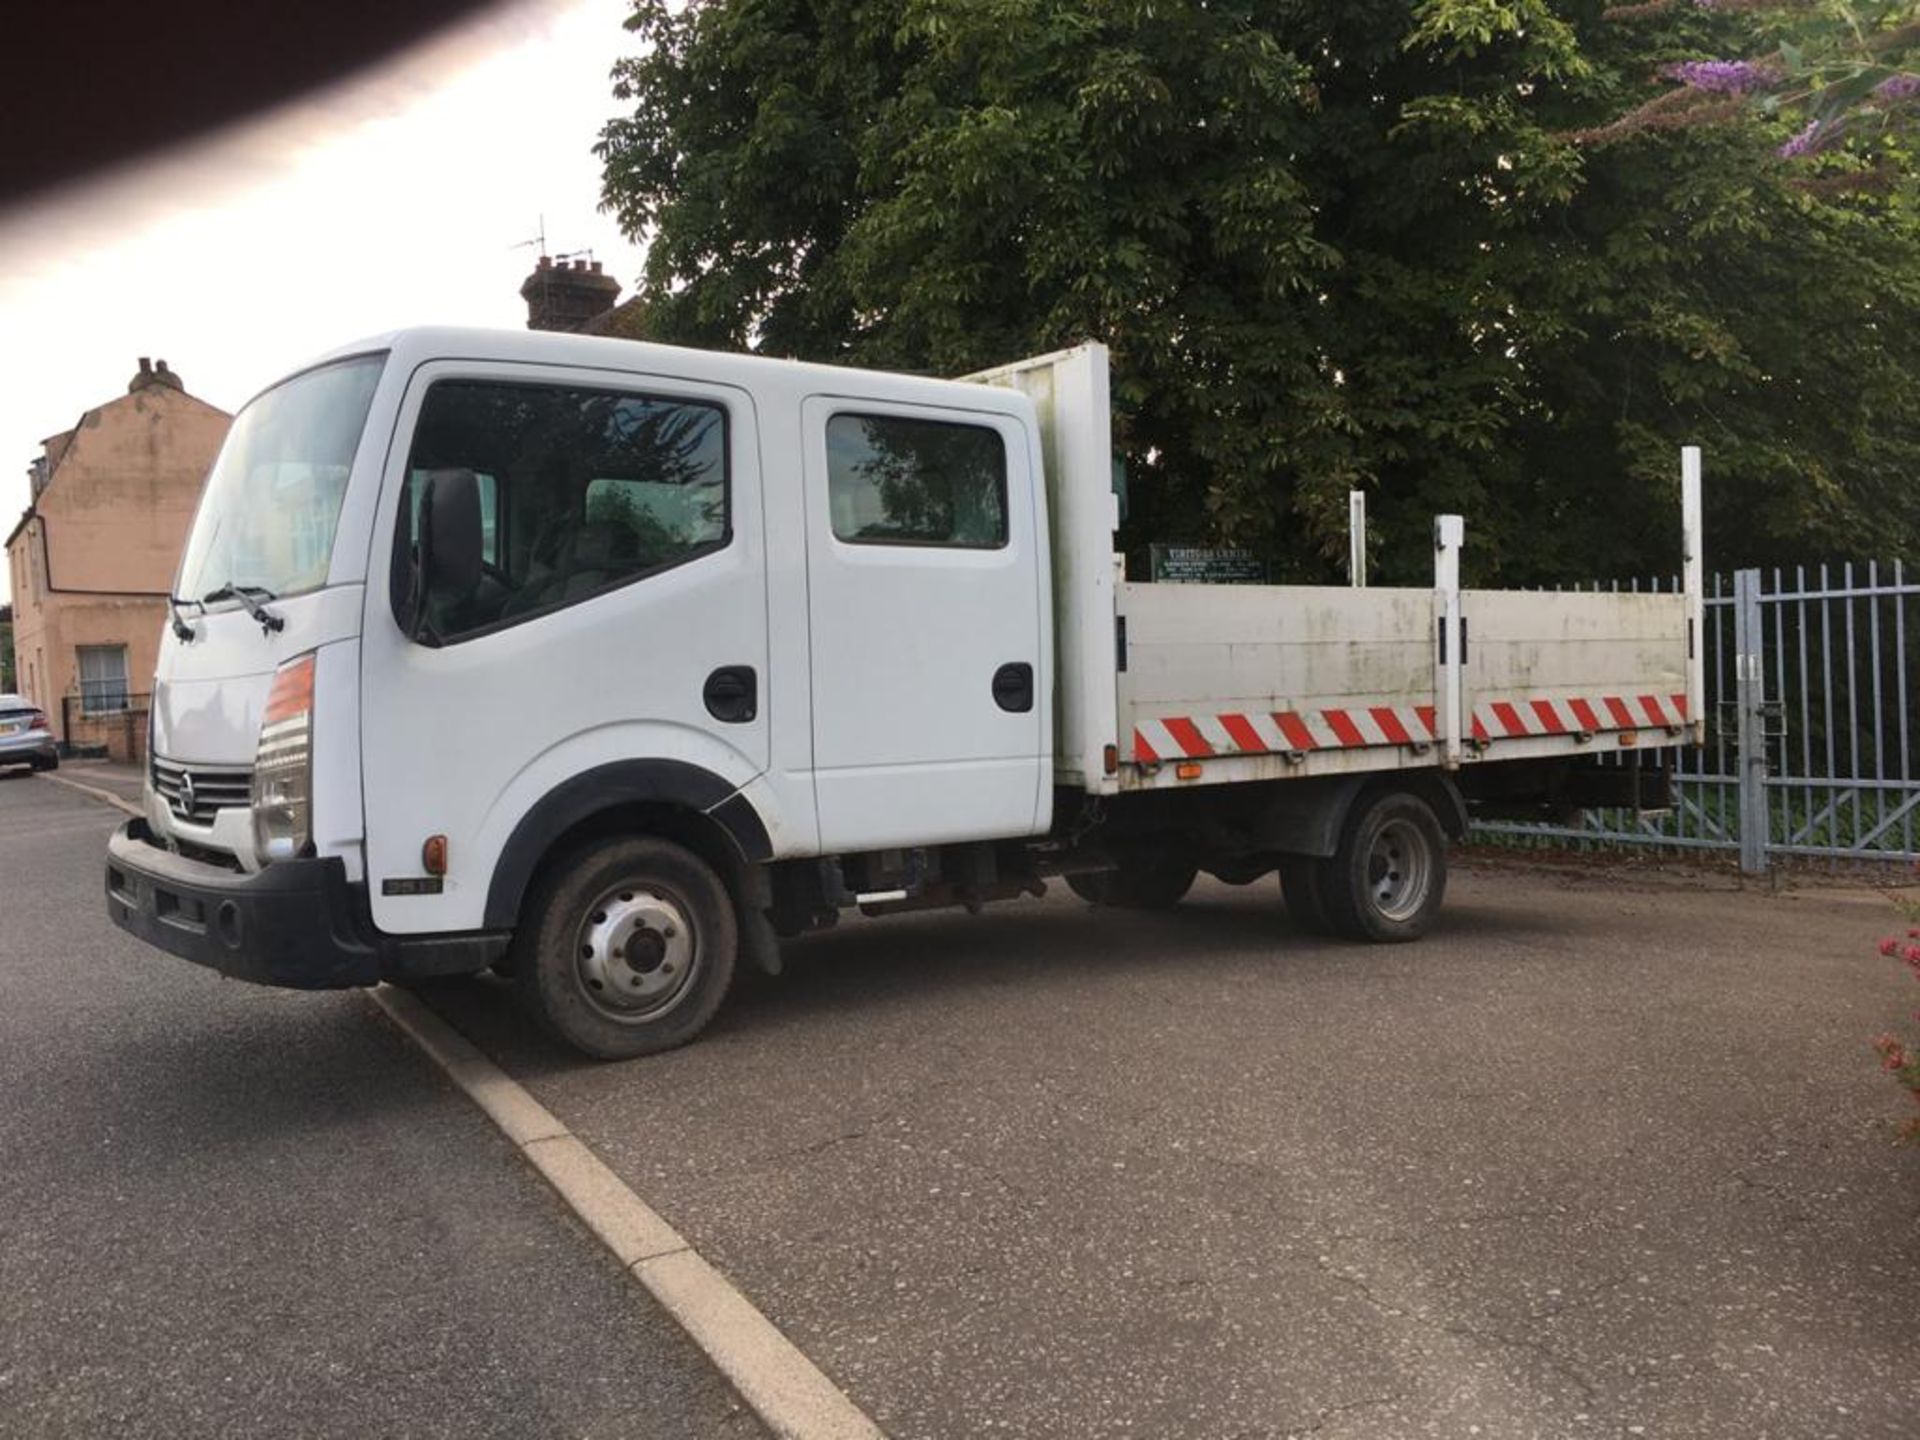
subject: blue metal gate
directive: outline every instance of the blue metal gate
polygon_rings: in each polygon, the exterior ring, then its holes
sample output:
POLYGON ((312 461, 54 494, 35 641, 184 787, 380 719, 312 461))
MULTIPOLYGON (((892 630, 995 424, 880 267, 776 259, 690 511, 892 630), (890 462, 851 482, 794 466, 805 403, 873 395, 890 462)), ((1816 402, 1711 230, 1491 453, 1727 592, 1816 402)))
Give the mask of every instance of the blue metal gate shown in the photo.
MULTIPOLYGON (((1900 561, 1884 570, 1876 563, 1740 571, 1714 577, 1705 600, 1705 653, 1708 733, 1705 745, 1664 753, 1674 766, 1675 808, 1657 815, 1615 810, 1593 810, 1575 825, 1492 823, 1475 827, 1477 834, 1602 844, 1738 853, 1743 870, 1762 873, 1777 855, 1867 862, 1920 860, 1916 819, 1920 804, 1911 743, 1919 723, 1908 679, 1920 630, 1910 636, 1909 611, 1920 586, 1906 581, 1900 561)), ((1674 589, 1678 581, 1612 588, 1674 589)))

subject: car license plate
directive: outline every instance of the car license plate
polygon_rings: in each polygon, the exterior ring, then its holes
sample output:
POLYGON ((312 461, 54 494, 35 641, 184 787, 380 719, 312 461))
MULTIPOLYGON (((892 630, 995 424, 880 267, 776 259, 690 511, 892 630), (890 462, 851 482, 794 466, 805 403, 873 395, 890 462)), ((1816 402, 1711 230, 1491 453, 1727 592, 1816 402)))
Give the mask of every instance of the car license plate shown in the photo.
POLYGON ((21 732, 24 728, 24 722, 0 722, 0 737, 10 736, 21 732))

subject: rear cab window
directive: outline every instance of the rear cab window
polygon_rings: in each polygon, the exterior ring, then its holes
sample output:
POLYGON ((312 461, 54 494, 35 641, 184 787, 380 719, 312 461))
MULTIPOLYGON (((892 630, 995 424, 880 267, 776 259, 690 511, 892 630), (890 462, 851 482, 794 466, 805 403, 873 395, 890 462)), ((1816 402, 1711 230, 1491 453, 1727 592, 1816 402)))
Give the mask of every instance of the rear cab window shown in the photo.
POLYGON ((1008 493, 1006 448, 999 431, 984 425, 900 416, 842 412, 831 415, 826 424, 828 499, 833 535, 843 542, 858 544, 933 546, 963 549, 999 549, 1008 543, 1008 493))

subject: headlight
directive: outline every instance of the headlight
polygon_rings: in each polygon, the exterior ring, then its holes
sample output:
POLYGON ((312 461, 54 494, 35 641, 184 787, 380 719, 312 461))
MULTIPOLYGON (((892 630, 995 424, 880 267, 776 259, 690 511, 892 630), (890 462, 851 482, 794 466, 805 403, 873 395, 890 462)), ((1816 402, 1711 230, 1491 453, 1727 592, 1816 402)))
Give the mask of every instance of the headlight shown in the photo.
POLYGON ((251 805, 257 854, 262 863, 298 858, 311 852, 311 713, 313 693, 314 656, 310 653, 285 662, 276 671, 259 734, 251 792, 251 805))

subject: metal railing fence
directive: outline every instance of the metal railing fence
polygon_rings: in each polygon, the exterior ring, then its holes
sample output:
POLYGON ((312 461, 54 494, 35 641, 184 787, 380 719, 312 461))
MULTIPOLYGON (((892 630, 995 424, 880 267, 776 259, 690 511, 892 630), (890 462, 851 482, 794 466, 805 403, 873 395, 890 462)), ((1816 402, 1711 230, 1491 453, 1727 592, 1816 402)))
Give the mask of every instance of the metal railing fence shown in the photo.
MULTIPOLYGON (((1518 839, 1738 853, 1743 870, 1763 872, 1775 856, 1863 862, 1920 861, 1920 780, 1915 777, 1911 742, 1920 734, 1920 683, 1914 676, 1920 617, 1911 611, 1920 590, 1897 560, 1887 567, 1875 563, 1746 570, 1712 577, 1704 605, 1707 743, 1643 757, 1643 763, 1672 764, 1675 807, 1658 815, 1596 809, 1575 825, 1496 823, 1475 826, 1476 834, 1518 839)), ((1679 582, 1670 579, 1603 588, 1670 590, 1679 582)))

